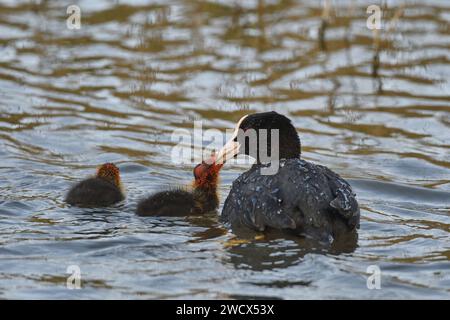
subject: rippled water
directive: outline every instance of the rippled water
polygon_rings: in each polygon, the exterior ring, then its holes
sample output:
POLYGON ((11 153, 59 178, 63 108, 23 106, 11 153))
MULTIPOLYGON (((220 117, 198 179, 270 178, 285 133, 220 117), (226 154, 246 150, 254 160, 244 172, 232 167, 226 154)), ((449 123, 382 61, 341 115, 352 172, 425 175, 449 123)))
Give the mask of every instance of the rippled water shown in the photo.
MULTIPOLYGON (((75 1, 81 9, 81 30, 71 30, 66 27, 68 1, 0 1, 0 298, 285 298, 450 298, 450 30, 450 4, 445 1, 383 1, 383 29, 376 33, 366 28, 367 1, 335 1, 324 7, 319 1, 85 1, 75 1), (216 215, 193 218, 141 218, 133 213, 137 200, 150 192, 191 182, 193 165, 174 164, 171 159, 173 129, 192 129, 193 120, 203 120, 204 127, 225 130, 247 112, 276 110, 292 118, 301 135, 304 159, 327 165, 351 181, 363 210, 358 246, 344 253, 316 252, 303 247, 296 239, 276 237, 237 238, 219 223, 216 215), (93 173, 98 164, 112 161, 119 165, 128 196, 126 202, 108 210, 90 210, 67 207, 62 198, 72 183, 93 173), (82 290, 66 290, 67 266, 78 265, 81 270, 82 290), (381 270, 381 290, 369 290, 366 285, 368 265, 378 265, 381 270)), ((223 170, 220 191, 223 202, 234 179, 246 168, 235 164, 223 170)))

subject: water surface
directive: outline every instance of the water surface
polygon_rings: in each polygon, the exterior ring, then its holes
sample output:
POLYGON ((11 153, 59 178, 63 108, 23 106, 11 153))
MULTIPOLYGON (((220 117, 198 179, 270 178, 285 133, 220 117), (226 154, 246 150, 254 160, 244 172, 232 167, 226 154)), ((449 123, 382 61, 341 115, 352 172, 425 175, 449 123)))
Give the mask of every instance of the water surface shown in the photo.
MULTIPOLYGON (((390 1, 384 7, 383 29, 376 33, 366 28, 367 1, 334 1, 328 8, 318 1, 85 1, 74 1, 82 9, 81 30, 71 30, 66 27, 66 9, 73 1, 0 1, 0 298, 38 299, 163 298, 280 298, 284 299, 337 298, 450 298, 450 30, 450 5, 444 1, 390 1), (194 120, 201 120, 205 128, 229 129, 244 113, 275 110, 291 117, 302 139, 304 159, 329 166, 351 182, 359 198, 362 218, 357 246, 342 252, 320 252, 303 247, 300 241, 285 237, 238 238, 218 222, 217 214, 194 218, 142 218, 133 214, 137 200, 151 192, 191 183, 193 165, 172 163, 172 131, 182 128, 192 130, 194 120), (62 200, 71 184, 95 172, 96 165, 113 161, 120 167, 128 199, 111 209, 86 210, 69 207, 62 200), (82 277, 82 290, 66 289, 67 266, 79 265, 82 277), (381 290, 367 289, 367 266, 376 265, 382 270, 381 290)), ((247 167, 234 164, 223 170, 220 192, 223 203, 235 178, 247 167)))

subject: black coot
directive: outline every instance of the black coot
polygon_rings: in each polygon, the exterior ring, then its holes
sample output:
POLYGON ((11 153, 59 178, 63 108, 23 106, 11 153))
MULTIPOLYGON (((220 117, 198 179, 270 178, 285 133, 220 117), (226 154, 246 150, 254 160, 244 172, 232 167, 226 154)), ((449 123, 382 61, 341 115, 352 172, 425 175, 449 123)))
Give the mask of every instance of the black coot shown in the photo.
POLYGON ((89 178, 82 181, 73 186, 67 195, 65 201, 72 205, 83 207, 102 207, 111 205, 123 200, 125 197, 121 189, 120 175, 119 170, 113 163, 106 163, 99 168, 95 177, 89 178))
POLYGON ((223 148, 220 153, 229 155, 246 154, 256 159, 256 163, 233 182, 232 188, 224 204, 221 218, 223 222, 230 223, 233 229, 249 228, 259 231, 263 231, 267 228, 271 228, 287 230, 306 237, 330 242, 338 237, 355 231, 359 227, 360 211, 356 198, 348 182, 326 167, 300 159, 300 140, 294 127, 288 118, 275 112, 266 112, 249 115, 242 118, 236 126, 234 136, 223 148), (270 151, 272 146, 279 149, 279 156, 274 159, 268 160, 259 153, 263 147, 270 151), (249 138, 252 134, 248 130, 254 128, 258 142, 256 148, 252 148, 249 138), (267 129, 267 139, 259 142, 261 129, 267 129), (272 141, 273 129, 278 129, 279 139, 272 141), (268 169, 276 167, 274 174, 268 169))

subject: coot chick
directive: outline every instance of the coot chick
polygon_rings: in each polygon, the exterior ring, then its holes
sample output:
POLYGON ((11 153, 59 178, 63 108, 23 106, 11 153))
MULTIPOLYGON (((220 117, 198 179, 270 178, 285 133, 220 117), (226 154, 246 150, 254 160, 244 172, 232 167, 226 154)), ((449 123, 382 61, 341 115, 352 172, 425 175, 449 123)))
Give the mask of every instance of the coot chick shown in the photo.
POLYGON ((119 169, 112 163, 106 163, 101 166, 98 169, 95 177, 88 178, 76 184, 68 193, 65 200, 69 204, 81 207, 103 207, 111 205, 123 200, 125 198, 121 186, 119 169))
POLYGON ((199 215, 211 212, 217 209, 219 202, 217 191, 219 172, 222 167, 223 163, 219 164, 215 162, 215 157, 211 157, 211 159, 196 166, 193 171, 194 177, 193 190, 189 191, 180 189, 158 192, 139 202, 136 213, 141 216, 178 216, 199 215))
POLYGON ((301 146, 297 131, 287 117, 272 111, 270 112, 252 114, 241 118, 235 129, 233 137, 222 149, 219 153, 231 155, 246 154, 256 159, 255 163, 251 168, 236 179, 233 184, 230 192, 225 202, 220 220, 230 224, 233 229, 244 229, 248 228, 258 231, 263 231, 267 228, 287 230, 299 235, 329 243, 340 236, 356 231, 359 227, 360 213, 357 201, 351 187, 348 182, 326 167, 300 159, 301 146), (278 148, 278 156, 273 159, 268 159, 261 154, 261 149, 271 150, 271 147, 278 148), (249 129, 255 129, 257 139, 256 148, 249 143, 249 129), (266 140, 260 140, 261 129, 267 129, 266 140), (277 136, 272 129, 278 129, 278 139, 272 140, 272 136, 277 136), (276 167, 275 173, 267 169, 276 167))

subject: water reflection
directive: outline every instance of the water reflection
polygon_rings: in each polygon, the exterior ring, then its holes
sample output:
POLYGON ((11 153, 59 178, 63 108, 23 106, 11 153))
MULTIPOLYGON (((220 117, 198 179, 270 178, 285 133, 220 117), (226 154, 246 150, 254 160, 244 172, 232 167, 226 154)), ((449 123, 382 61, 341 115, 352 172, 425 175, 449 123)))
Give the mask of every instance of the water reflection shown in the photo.
POLYGON ((337 239, 331 245, 300 237, 275 230, 268 231, 263 234, 258 234, 241 230, 239 233, 239 238, 233 238, 224 243, 224 248, 230 253, 229 260, 236 269, 245 268, 256 271, 260 271, 287 268, 291 266, 301 264, 304 256, 308 254, 325 254, 338 255, 344 253, 352 253, 357 247, 357 242, 358 236, 356 232, 337 239))

